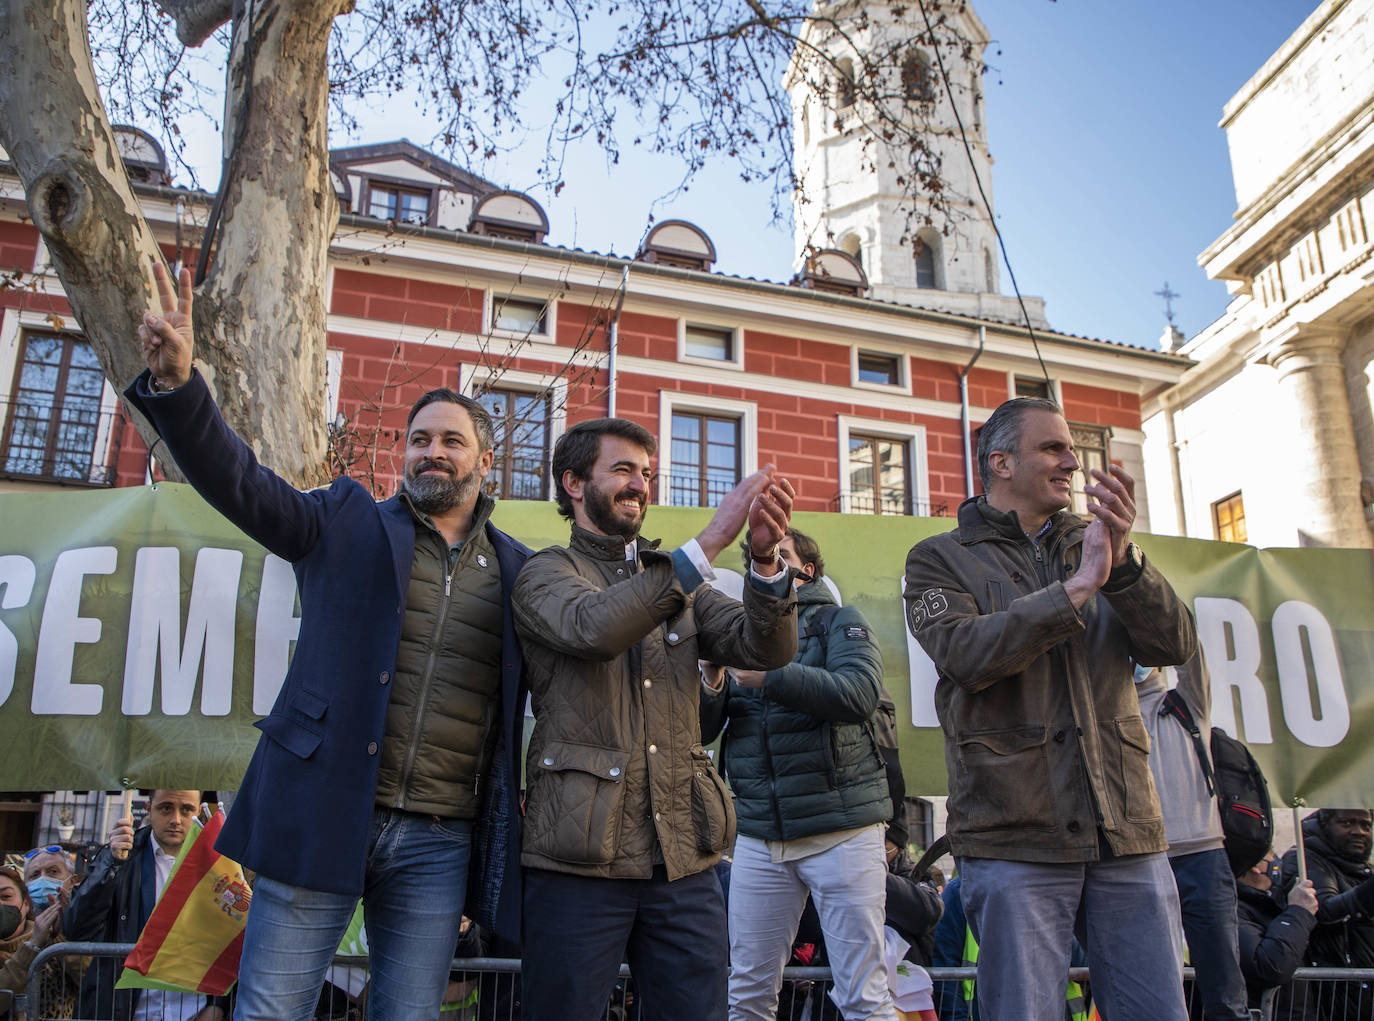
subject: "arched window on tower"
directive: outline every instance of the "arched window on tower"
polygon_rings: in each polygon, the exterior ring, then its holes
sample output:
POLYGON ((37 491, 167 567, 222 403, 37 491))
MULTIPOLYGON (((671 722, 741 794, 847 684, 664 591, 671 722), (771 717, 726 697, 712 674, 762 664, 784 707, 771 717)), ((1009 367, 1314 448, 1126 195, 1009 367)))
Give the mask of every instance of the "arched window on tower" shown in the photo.
POLYGON ((970 93, 973 117, 972 118, 975 132, 981 132, 983 124, 983 100, 981 86, 981 77, 979 72, 975 70, 970 73, 970 93))
POLYGON ((853 61, 847 56, 837 61, 836 66, 837 79, 836 86, 836 94, 837 108, 843 111, 853 106, 856 98, 856 81, 853 61))
POLYGON ((916 284, 918 288, 929 289, 938 289, 939 249, 938 235, 931 231, 921 231, 914 241, 914 257, 916 273, 916 284))
POLYGON ((995 272, 995 265, 991 251, 987 247, 983 247, 983 256, 985 279, 985 289, 988 294, 997 292, 995 272))
POLYGON ((863 262, 862 257, 862 248, 860 239, 858 235, 853 233, 849 233, 842 238, 839 244, 840 249, 854 258, 857 263, 862 267, 863 262))
POLYGON ((901 74, 903 94, 906 100, 918 103, 929 103, 935 98, 934 82, 929 62, 925 54, 918 50, 911 50, 903 60, 901 74))

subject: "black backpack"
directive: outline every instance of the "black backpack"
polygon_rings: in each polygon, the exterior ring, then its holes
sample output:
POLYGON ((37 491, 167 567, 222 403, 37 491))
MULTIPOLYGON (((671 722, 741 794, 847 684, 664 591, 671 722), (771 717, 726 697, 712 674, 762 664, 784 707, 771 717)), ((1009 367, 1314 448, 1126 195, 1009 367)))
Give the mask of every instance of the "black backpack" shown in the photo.
POLYGON ((1210 793, 1216 796, 1223 829, 1225 847, 1233 874, 1239 877, 1262 859, 1271 847, 1273 839, 1273 814, 1266 778, 1245 744, 1215 726, 1211 728, 1210 756, 1202 741, 1199 728, 1186 704, 1175 689, 1165 695, 1159 715, 1171 715, 1181 723, 1190 735, 1210 793))

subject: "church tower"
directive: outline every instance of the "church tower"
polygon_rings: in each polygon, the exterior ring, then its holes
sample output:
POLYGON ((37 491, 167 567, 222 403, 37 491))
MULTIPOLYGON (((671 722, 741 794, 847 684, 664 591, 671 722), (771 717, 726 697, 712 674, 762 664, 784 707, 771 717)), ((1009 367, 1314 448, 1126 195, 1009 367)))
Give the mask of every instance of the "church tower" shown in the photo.
MULTIPOLYGON (((974 168, 991 205, 992 185, 983 97, 983 54, 991 37, 967 0, 924 0, 934 29, 933 45, 919 3, 852 2, 818 3, 788 69, 786 84, 792 102, 795 170, 794 225, 799 263, 814 250, 838 248, 857 258, 865 271, 873 298, 1008 321, 1021 320, 1015 299, 1000 295, 1001 257, 991 217, 980 196, 974 168), (947 92, 939 62, 950 79, 947 92)), ((1043 299, 1026 299, 1033 325, 1044 327, 1043 299)))

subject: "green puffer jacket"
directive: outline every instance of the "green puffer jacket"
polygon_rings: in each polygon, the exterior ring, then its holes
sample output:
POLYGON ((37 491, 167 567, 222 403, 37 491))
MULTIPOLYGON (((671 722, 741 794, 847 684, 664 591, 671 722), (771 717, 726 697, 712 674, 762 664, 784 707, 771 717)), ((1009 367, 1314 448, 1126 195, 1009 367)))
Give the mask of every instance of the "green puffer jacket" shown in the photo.
POLYGON ((883 668, 881 654, 862 615, 852 607, 838 607, 829 621, 826 638, 806 633, 834 602, 827 585, 818 581, 804 584, 797 590, 799 643, 798 654, 790 664, 767 672, 762 689, 744 688, 731 681, 725 698, 703 704, 703 740, 710 742, 724 728, 721 762, 733 789, 739 832, 758 839, 784 841, 884 822, 892 813, 885 769, 869 722, 878 705, 883 668))

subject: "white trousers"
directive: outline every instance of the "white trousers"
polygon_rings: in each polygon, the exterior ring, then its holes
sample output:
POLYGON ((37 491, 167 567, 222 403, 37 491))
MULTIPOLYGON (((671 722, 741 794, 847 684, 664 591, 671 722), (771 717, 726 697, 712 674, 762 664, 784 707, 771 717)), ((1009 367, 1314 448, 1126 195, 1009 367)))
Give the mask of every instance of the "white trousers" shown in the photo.
POLYGON ((774 1021, 783 969, 789 957, 809 890, 816 906, 834 979, 833 998, 846 1021, 897 1021, 889 990, 884 955, 886 872, 882 827, 872 826, 827 851, 797 861, 773 864, 765 841, 739 835, 731 870, 728 909, 731 961, 729 984, 729 1021, 774 1021))

